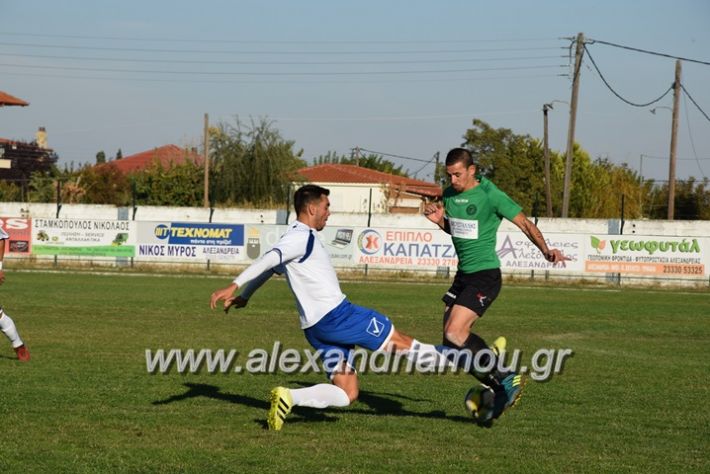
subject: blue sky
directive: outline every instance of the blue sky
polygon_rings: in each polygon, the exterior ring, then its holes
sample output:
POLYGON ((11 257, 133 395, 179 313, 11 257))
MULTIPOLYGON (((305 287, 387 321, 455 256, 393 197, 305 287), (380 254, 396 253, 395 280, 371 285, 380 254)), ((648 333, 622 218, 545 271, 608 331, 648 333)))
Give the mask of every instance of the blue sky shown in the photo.
MULTIPOLYGON (((200 146, 204 112, 213 123, 268 116, 286 139, 293 140, 308 161, 331 150, 346 155, 354 146, 425 161, 458 145, 474 117, 520 133, 542 138, 542 104, 555 100, 569 102, 571 83, 567 39, 581 32, 594 39, 710 62, 710 2, 705 0, 653 1, 538 2, 420 1, 180 1, 96 1, 0 0, 0 85, 0 89, 31 102, 29 108, 0 108, 0 137, 31 140, 38 127, 46 126, 49 144, 60 156, 60 164, 93 162, 99 149, 111 156, 121 147, 124 156, 168 144, 200 146)), ((582 71, 576 139, 594 157, 600 156, 639 169, 643 153, 643 173, 647 178, 667 179, 671 116, 672 94, 651 107, 637 108, 624 104, 605 87, 587 57, 582 71)), ((649 102, 673 83, 674 60, 596 44, 587 47, 613 89, 632 102, 649 102)), ((677 177, 710 176, 710 122, 683 96, 681 100, 677 177)), ((683 85, 705 112, 710 116, 710 66, 683 62, 683 85)), ((565 150, 569 108, 560 101, 550 113, 550 146, 556 150, 565 150)), ((424 179, 430 179, 434 168, 421 161, 392 159, 424 179)))

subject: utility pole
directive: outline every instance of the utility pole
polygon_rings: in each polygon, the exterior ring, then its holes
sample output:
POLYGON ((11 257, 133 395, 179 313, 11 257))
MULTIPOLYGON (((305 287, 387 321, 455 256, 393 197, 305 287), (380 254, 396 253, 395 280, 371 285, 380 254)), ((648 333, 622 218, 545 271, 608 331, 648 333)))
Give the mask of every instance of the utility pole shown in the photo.
POLYGON ((578 96, 581 69, 581 65, 584 48, 584 36, 581 32, 577 34, 576 43, 576 49, 572 91, 570 106, 570 113, 567 144, 565 169, 563 195, 562 216, 564 218, 568 217, 570 196, 570 188, 573 157, 573 152, 578 96))
POLYGON ((670 149, 669 175, 668 190, 668 211, 667 220, 674 220, 675 181, 677 153, 677 138, 680 94, 681 90, 681 61, 677 59, 675 69, 674 95, 672 115, 672 129, 670 149))
POLYGON ((356 166, 361 166, 359 165, 360 157, 360 147, 358 146, 355 147, 355 152, 356 166))
POLYGON ((434 182, 438 185, 440 185, 440 179, 441 181, 440 172, 440 153, 441 152, 437 151, 434 156, 435 158, 434 182))
POLYGON ((553 109, 552 103, 543 105, 544 125, 543 145, 544 147, 544 168, 545 180, 546 202, 546 211, 547 217, 553 217, 551 189, 550 164, 549 155, 548 130, 548 110, 553 109))
POLYGON ((203 205, 206 209, 210 207, 209 194, 209 138, 208 133, 209 122, 208 115, 206 112, 204 115, 203 157, 204 165, 204 201, 203 205))

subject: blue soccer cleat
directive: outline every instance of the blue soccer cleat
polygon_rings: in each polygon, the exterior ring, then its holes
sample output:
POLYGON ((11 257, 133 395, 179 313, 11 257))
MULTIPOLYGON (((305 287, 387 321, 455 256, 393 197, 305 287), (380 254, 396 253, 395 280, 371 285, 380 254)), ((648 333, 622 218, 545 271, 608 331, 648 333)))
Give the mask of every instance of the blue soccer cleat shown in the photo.
POLYGON ((511 372, 510 374, 503 378, 496 392, 493 417, 495 419, 501 416, 503 412, 517 403, 521 396, 524 383, 522 375, 511 372))

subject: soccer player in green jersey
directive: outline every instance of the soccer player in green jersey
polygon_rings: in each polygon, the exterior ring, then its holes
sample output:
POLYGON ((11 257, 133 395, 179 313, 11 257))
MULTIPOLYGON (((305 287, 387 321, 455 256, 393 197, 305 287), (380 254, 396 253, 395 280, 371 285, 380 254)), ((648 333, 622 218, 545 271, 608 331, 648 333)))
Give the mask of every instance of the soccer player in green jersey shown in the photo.
MULTIPOLYGON (((425 216, 450 235, 459 259, 457 271, 452 286, 442 298, 445 304, 444 323, 444 344, 459 349, 469 349, 474 355, 484 350, 480 357, 481 366, 491 365, 488 360, 506 347, 505 338, 500 338, 494 343, 492 352, 484 339, 470 331, 473 325, 491 305, 501 290, 500 262, 496 252, 496 234, 503 218, 510 220, 535 244, 549 262, 558 263, 568 259, 557 249, 549 249, 538 227, 527 219, 520 206, 490 181, 477 173, 477 168, 469 151, 463 148, 455 148, 448 153, 446 159, 446 171, 452 185, 443 192, 443 203, 434 203, 427 205, 424 211, 425 216)), ((477 375, 481 381, 495 393, 496 406, 492 416, 497 418, 504 410, 516 402, 521 390, 521 376, 510 372, 504 373, 494 368, 490 373, 477 375)))

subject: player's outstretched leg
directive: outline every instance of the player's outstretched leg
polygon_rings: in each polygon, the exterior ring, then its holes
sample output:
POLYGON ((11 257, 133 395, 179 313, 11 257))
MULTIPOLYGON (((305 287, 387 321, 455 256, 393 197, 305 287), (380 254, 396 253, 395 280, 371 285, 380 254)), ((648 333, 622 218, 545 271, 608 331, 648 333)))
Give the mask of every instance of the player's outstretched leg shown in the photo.
POLYGON ((0 329, 10 341, 14 350, 17 354, 18 360, 25 362, 30 360, 30 355, 29 351, 21 339, 15 325, 13 320, 0 307, 0 329))
POLYGON ((275 387, 270 394, 270 402, 271 404, 267 419, 269 429, 278 431, 282 428, 286 417, 291 411, 293 404, 291 395, 288 389, 284 387, 275 387))

